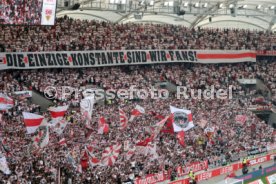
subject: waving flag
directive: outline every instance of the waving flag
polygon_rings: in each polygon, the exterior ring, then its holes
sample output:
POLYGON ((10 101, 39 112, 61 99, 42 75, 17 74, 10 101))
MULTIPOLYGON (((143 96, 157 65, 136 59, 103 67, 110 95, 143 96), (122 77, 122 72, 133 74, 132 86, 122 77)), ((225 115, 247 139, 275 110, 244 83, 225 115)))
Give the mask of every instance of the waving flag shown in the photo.
POLYGON ((63 119, 59 121, 54 127, 54 131, 59 135, 61 135, 63 132, 68 123, 66 120, 63 119))
POLYGON ((120 123, 121 129, 125 129, 127 127, 128 119, 126 114, 123 110, 119 108, 120 123))
POLYGON ((153 131, 154 135, 154 139, 158 136, 165 123, 166 123, 169 117, 168 115, 167 117, 166 117, 155 125, 154 128, 154 133, 153 131))
POLYGON ((3 173, 7 175, 11 174, 11 172, 8 166, 6 159, 6 157, 2 155, 0 155, 0 171, 4 172, 3 173))
POLYGON ((93 154, 93 150, 94 150, 92 146, 85 146, 85 149, 89 157, 89 163, 91 167, 98 166, 96 165, 101 165, 101 163, 100 159, 99 159, 93 154))
POLYGON ((148 145, 149 143, 153 141, 155 137, 154 134, 144 140, 137 143, 136 146, 144 146, 144 147, 148 145))
POLYGON ((117 143, 117 144, 106 148, 103 152, 102 154, 102 158, 101 161, 104 166, 112 166, 116 161, 119 155, 122 145, 117 143))
POLYGON ((106 122, 105 118, 104 117, 100 117, 102 118, 99 118, 98 125, 98 134, 107 134, 109 131, 109 126, 106 122))
POLYGON ((52 119, 49 123, 50 126, 54 126, 60 121, 61 121, 67 111, 67 110, 69 106, 59 106, 57 107, 51 107, 48 109, 51 115, 52 119))
POLYGON ((25 112, 23 112, 23 116, 25 125, 27 129, 27 133, 29 134, 34 133, 41 124, 44 118, 45 117, 36 114, 25 112))
POLYGON ((7 94, 0 93, 0 110, 5 110, 10 109, 14 106, 14 102, 13 99, 6 95, 7 94))
POLYGON ((184 131, 180 131, 179 133, 178 131, 177 137, 179 144, 184 147, 185 145, 185 132, 184 131))
POLYGON ((138 105, 136 105, 135 110, 134 108, 131 112, 131 116, 129 120, 131 122, 135 119, 133 118, 140 116, 140 115, 145 113, 145 109, 142 107, 138 105))
POLYGON ((33 142, 35 147, 38 148, 44 148, 47 144, 48 146, 49 140, 49 130, 48 126, 39 126, 37 130, 34 137, 33 138, 33 142))
POLYGON ((68 108, 68 106, 60 106, 56 107, 51 107, 48 109, 50 112, 52 118, 55 118, 64 117, 65 114, 68 108))
POLYGON ((170 110, 173 115, 173 124, 174 132, 187 131, 194 127, 194 126, 192 118, 192 114, 190 110, 181 109, 171 106, 170 105, 170 110))
POLYGON ((95 100, 94 96, 89 96, 81 100, 80 105, 81 112, 83 116, 89 120, 91 120, 92 116, 93 108, 95 101, 95 100))
POLYGON ((165 125, 161 131, 161 132, 166 133, 168 133, 174 135, 174 130, 173 125, 174 117, 172 113, 167 120, 167 123, 166 121, 165 125))

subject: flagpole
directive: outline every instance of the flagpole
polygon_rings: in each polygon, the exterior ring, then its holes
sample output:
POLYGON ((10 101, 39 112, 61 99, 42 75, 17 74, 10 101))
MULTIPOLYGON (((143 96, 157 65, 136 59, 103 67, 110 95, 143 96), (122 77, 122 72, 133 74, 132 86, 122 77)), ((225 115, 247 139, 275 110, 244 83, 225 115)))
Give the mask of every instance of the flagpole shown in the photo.
POLYGON ((57 184, 58 184, 62 183, 60 181, 60 167, 58 167, 58 171, 57 184))

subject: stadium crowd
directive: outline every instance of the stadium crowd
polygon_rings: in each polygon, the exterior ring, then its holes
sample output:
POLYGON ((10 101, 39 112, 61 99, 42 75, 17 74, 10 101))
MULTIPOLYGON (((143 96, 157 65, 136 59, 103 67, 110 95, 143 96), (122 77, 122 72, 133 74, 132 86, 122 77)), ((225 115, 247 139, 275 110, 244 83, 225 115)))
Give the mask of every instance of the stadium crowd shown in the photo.
MULTIPOLYGON (((255 64, 207 65, 185 64, 138 66, 107 68, 65 69, 1 72, 1 91, 10 94, 16 90, 32 89, 43 93, 46 86, 54 86, 74 84, 77 89, 84 89, 88 84, 106 89, 128 89, 132 84, 141 89, 154 85, 159 82, 169 81, 174 84, 185 86, 192 89, 206 89, 213 85, 218 89, 228 89, 229 85, 233 85, 233 99, 216 99, 212 100, 176 98, 175 93, 171 93, 168 99, 132 99, 127 101, 117 100, 105 105, 96 104, 91 124, 86 126, 78 108, 71 105, 66 116, 70 121, 63 134, 59 136, 51 130, 50 144, 38 154, 33 154, 30 150, 31 136, 26 134, 26 128, 22 122, 22 112, 25 111, 42 113, 37 108, 30 106, 31 101, 18 99, 16 107, 3 116, 1 126, 1 136, 5 143, 10 167, 13 172, 11 176, 0 175, 3 181, 19 181, 23 183, 30 180, 47 183, 54 182, 58 173, 57 168, 61 167, 62 178, 72 178, 74 183, 110 183, 128 181, 136 176, 142 176, 164 170, 170 171, 175 170, 177 166, 185 165, 199 161, 208 160, 210 168, 222 165, 238 159, 237 155, 246 153, 250 155, 250 150, 262 152, 268 144, 275 142, 275 134, 273 134, 273 128, 267 125, 247 109, 253 98, 258 95, 256 90, 249 90, 240 86, 236 79, 245 78, 254 78, 259 74, 267 81, 271 77, 267 75, 274 67, 263 68, 263 65, 255 64), (185 148, 180 146, 175 135, 164 133, 160 133, 155 141, 157 157, 147 156, 140 154, 135 154, 128 159, 127 150, 122 149, 118 159, 112 167, 95 166, 79 173, 68 160, 68 152, 72 155, 76 163, 80 163, 84 153, 85 145, 93 146, 96 157, 100 160, 102 151, 109 146, 128 141, 131 147, 151 135, 150 127, 154 126, 159 120, 156 115, 166 116, 170 114, 169 105, 190 109, 193 113, 194 121, 197 126, 185 133, 185 148), (128 115, 137 103, 146 109, 146 113, 129 123, 125 132, 119 129, 118 107, 122 108, 128 115), (98 119, 104 116, 110 127, 109 133, 105 135, 98 135, 98 119), (246 115, 247 121, 243 124, 235 121, 236 115, 246 115), (213 139, 209 139, 205 131, 206 127, 214 129, 213 139), (61 145, 57 142, 64 137, 67 141, 67 145, 61 145), (205 127, 198 126, 200 122, 204 120, 208 122, 205 127), (91 134, 88 138, 87 133, 91 134)), ((76 101, 73 97, 68 100, 57 98, 56 103, 60 105, 71 104, 76 101)), ((44 116, 48 116, 48 112, 44 112, 44 116)))
POLYGON ((2 0, 0 3, 0 24, 4 24, 11 25, 15 24, 24 25, 39 25, 42 23, 41 22, 42 0, 30 0, 26 1, 16 0, 2 0))
POLYGON ((6 52, 37 51, 61 51, 97 50, 105 50, 156 49, 204 49, 237 50, 242 50, 246 49, 253 50, 271 50, 276 43, 275 34, 267 32, 261 32, 245 30, 225 29, 190 29, 186 27, 174 25, 138 24, 131 23, 123 24, 118 24, 107 22, 80 20, 74 20, 67 17, 57 19, 55 26, 49 27, 32 27, 0 26, 0 44, 5 45, 6 52))
MULTIPOLYGON (((76 183, 119 183, 132 180, 136 177, 144 177, 148 174, 164 170, 172 172, 179 166, 187 165, 194 162, 207 160, 210 168, 220 166, 239 159, 241 154, 247 156, 256 151, 263 152, 268 144, 275 143, 275 130, 247 109, 252 103, 253 99, 262 94, 258 91, 239 85, 238 79, 253 79, 257 77, 261 78, 275 96, 275 62, 262 62, 257 63, 217 64, 207 65, 186 63, 159 65, 71 69, 54 69, 11 71, 0 71, 0 91, 11 96, 15 99, 15 107, 7 112, 2 112, 0 122, 1 153, 6 156, 12 175, 6 175, 0 173, 0 181, 7 183, 54 183, 59 174, 64 181, 76 183), (42 110, 30 100, 18 98, 13 95, 13 91, 33 90, 42 94, 48 86, 71 86, 80 90, 77 100, 74 95, 66 99, 62 99, 59 93, 53 101, 56 105, 70 105, 69 109, 66 114, 66 119, 70 122, 60 136, 50 129, 50 143, 39 152, 33 153, 32 148, 32 137, 26 133, 26 128, 23 122, 22 115, 23 111, 39 113, 50 119, 49 113, 42 110), (81 92, 89 85, 94 88, 113 89, 128 89, 133 85, 139 89, 148 89, 152 86, 161 89, 156 84, 161 82, 169 82, 175 85, 184 86, 190 89, 210 89, 211 85, 216 89, 228 89, 232 85, 233 93, 233 99, 194 99, 176 98, 175 92, 171 90, 168 99, 139 99, 119 100, 107 101, 104 105, 99 102, 94 106, 92 122, 86 124, 77 105, 83 96, 81 92), (103 151, 106 147, 119 143, 128 142, 130 149, 138 143, 151 135, 151 128, 165 116, 170 114, 170 105, 192 110, 195 127, 185 133, 185 147, 179 144, 175 134, 160 132, 156 139, 151 144, 156 146, 156 153, 147 155, 136 153, 130 156, 124 145, 118 158, 112 167, 92 166, 80 172, 77 166, 83 161, 86 146, 92 146, 94 155, 100 160, 103 151), (129 122, 127 128, 123 131, 119 129, 119 106, 128 116, 137 104, 145 108, 146 113, 129 122), (107 134, 98 134, 98 122, 100 117, 104 117, 110 128, 107 134), (247 117, 246 121, 242 123, 236 121, 236 115, 243 115, 247 117), (211 138, 206 132, 206 128, 214 130, 211 138), (62 137, 66 139, 66 144, 58 144, 62 137), (203 126, 200 122, 208 122, 203 126)), ((4 45, 7 52, 34 51, 106 50, 137 49, 224 49, 239 50, 243 49, 260 50, 270 50, 276 41, 274 34, 241 30, 233 30, 205 29, 191 30, 187 28, 173 25, 131 24, 116 24, 104 22, 73 20, 66 17, 57 20, 56 27, 0 27, 0 44, 4 45)))

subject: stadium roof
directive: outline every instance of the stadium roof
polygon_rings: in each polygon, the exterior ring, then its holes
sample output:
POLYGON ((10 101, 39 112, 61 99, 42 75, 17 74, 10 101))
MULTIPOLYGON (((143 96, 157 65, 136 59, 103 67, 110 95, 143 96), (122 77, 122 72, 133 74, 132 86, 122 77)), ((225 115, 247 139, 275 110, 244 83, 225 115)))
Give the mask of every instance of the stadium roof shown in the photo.
POLYGON ((61 17, 67 15, 72 18, 92 20, 90 19, 109 21, 118 23, 135 22, 144 23, 146 22, 164 24, 162 23, 184 25, 188 27, 209 27, 222 28, 226 27, 231 28, 241 28, 255 30, 271 30, 276 31, 276 0, 174 0, 176 1, 169 0, 61 0, 58 2, 57 17, 61 17), (80 8, 77 10, 70 10, 74 4, 80 3, 80 8), (179 15, 179 12, 183 14, 186 15, 179 15))

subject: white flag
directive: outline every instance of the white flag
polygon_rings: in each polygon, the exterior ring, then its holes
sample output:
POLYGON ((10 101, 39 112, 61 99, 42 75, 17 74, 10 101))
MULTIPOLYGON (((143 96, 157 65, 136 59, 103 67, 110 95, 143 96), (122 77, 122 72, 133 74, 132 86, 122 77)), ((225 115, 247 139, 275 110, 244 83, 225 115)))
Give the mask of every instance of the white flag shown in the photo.
POLYGON ((93 108, 95 101, 95 100, 94 96, 89 96, 81 100, 80 105, 82 115, 85 117, 89 120, 91 120, 92 116, 93 108))
POLYGON ((0 169, 3 173, 8 175, 12 173, 11 172, 7 164, 6 157, 4 156, 1 157, 0 155, 0 169))

